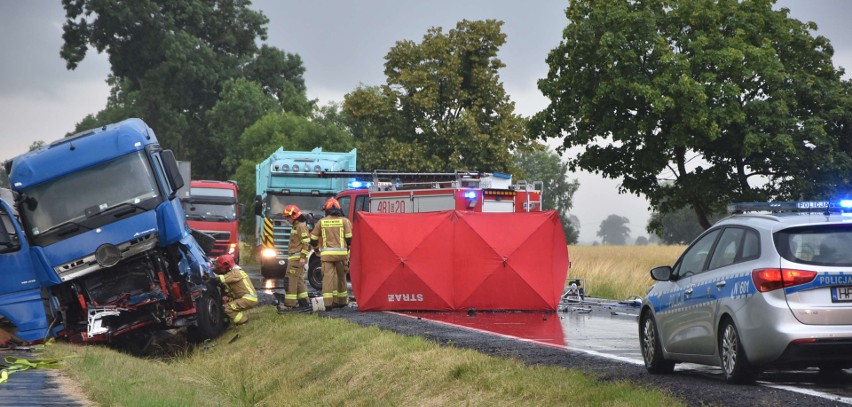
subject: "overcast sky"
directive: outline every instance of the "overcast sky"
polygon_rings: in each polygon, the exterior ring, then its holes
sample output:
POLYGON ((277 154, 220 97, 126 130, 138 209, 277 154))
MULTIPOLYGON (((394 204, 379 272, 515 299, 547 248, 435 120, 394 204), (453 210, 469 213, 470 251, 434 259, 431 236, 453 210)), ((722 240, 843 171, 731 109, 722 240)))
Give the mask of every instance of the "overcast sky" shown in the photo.
MULTIPOLYGON (((419 42, 429 27, 441 26, 445 32, 462 19, 496 19, 504 21, 503 32, 509 36, 498 57, 508 66, 499 72, 505 88, 515 103, 519 114, 530 116, 548 104, 537 88, 536 81, 547 74, 546 56, 559 42, 567 21, 564 15, 566 0, 434 0, 424 1, 402 0, 317 0, 305 1, 283 0, 259 0, 252 7, 263 11, 270 20, 268 44, 302 57, 306 70, 305 78, 309 97, 319 99, 321 104, 338 100, 361 84, 374 85, 384 83, 383 58, 396 41, 405 39, 419 42)), ((0 161, 22 153, 36 140, 53 141, 71 130, 86 115, 104 108, 109 89, 105 82, 110 69, 105 56, 91 51, 76 71, 67 71, 59 53, 62 42, 63 9, 59 0, 0 0, 0 161)), ((631 240, 644 235, 648 217, 647 202, 641 197, 617 194, 617 182, 590 174, 579 173, 569 176, 579 180, 580 188, 574 197, 573 212, 581 221, 581 242, 592 243, 602 220, 612 213, 630 219, 631 240)), ((835 65, 852 68, 852 23, 852 1, 843 0, 793 1, 778 1, 778 6, 789 7, 793 18, 818 23, 818 34, 828 37, 835 49, 835 65)))

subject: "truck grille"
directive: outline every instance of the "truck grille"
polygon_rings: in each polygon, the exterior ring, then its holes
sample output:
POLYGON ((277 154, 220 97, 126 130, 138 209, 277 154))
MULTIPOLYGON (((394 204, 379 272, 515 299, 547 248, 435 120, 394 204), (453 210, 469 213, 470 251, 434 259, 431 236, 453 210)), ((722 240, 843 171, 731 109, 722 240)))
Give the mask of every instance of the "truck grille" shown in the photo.
MULTIPOLYGON (((60 277, 63 282, 85 275, 103 268, 97 263, 95 252, 91 254, 64 264, 54 267, 54 269, 60 277)), ((156 232, 116 245, 121 255, 122 259, 127 258, 154 248, 158 242, 158 236, 156 232)))
POLYGON ((277 259, 286 259, 288 254, 289 246, 290 232, 292 228, 284 222, 275 221, 273 229, 273 240, 277 254, 277 259))
POLYGON ((216 231, 201 231, 204 233, 211 236, 212 237, 216 240, 219 241, 229 241, 231 237, 231 236, 230 232, 216 231))

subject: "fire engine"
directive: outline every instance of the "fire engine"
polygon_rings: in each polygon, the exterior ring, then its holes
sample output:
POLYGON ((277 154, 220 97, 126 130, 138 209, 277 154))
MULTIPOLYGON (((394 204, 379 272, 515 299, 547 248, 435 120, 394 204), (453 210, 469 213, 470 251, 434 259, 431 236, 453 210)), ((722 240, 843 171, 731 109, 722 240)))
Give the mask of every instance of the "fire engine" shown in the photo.
MULTIPOLYGON (((355 213, 359 211, 386 213, 410 213, 431 212, 447 210, 462 210, 478 212, 536 212, 541 211, 543 185, 541 181, 530 182, 520 181, 516 184, 512 184, 512 176, 507 174, 468 172, 431 173, 377 172, 325 172, 320 176, 333 177, 355 177, 354 181, 348 182, 349 189, 339 192, 336 197, 344 214, 352 223, 356 230, 357 219, 355 213)), ((310 267, 308 275, 309 284, 316 289, 321 289, 322 276, 321 267, 310 267)))
POLYGON ((346 215, 351 221, 355 221, 355 212, 360 211, 387 213, 413 213, 449 210, 467 210, 477 212, 520 212, 541 211, 542 183, 538 181, 530 183, 523 181, 513 185, 511 181, 511 175, 482 173, 416 173, 374 172, 353 174, 360 179, 349 183, 350 189, 338 193, 336 197, 346 215), (371 181, 363 181, 365 175, 370 175, 371 181))

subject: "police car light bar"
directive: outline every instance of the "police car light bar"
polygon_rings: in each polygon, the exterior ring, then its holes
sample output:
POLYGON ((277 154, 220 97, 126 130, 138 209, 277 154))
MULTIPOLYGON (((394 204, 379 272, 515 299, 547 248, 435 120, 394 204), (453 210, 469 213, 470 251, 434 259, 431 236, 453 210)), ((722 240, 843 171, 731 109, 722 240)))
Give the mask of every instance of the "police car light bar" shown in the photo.
POLYGON ((729 204, 727 208, 729 213, 738 213, 762 211, 763 212, 842 212, 846 210, 852 209, 852 200, 842 200, 837 202, 825 201, 803 201, 781 202, 746 202, 729 204))

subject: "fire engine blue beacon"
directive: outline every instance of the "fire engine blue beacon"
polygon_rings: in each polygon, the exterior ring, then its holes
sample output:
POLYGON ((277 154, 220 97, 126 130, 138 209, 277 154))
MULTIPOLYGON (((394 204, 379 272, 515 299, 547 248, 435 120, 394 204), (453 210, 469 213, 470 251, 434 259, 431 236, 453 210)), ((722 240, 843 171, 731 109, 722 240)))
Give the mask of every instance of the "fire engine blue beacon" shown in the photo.
POLYGON ((350 189, 370 188, 373 184, 370 182, 365 182, 354 180, 355 181, 350 181, 348 185, 350 189))

